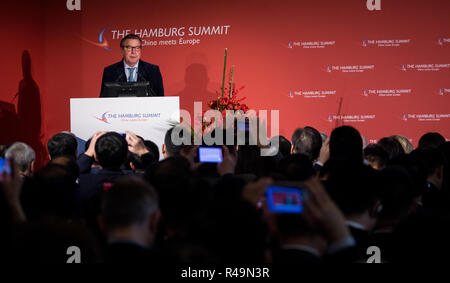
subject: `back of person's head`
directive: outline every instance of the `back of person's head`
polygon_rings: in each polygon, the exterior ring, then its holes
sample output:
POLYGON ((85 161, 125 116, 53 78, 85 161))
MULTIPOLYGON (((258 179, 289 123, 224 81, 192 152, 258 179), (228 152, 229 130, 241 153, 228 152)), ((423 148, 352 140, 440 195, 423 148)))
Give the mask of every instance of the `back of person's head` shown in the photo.
POLYGON ((78 186, 76 183, 76 169, 70 168, 78 165, 67 166, 50 162, 43 168, 34 174, 32 178, 25 181, 21 197, 24 210, 29 219, 35 219, 50 215, 65 219, 77 219, 79 215, 77 198, 78 186))
POLYGON ((149 140, 143 140, 143 138, 141 138, 143 141, 146 148, 149 152, 150 157, 149 160, 148 164, 144 163, 141 157, 135 153, 129 152, 128 157, 128 161, 133 165, 135 170, 142 170, 146 169, 146 166, 150 166, 155 164, 158 162, 159 158, 159 150, 157 145, 151 141, 149 140))
POLYGON ((424 209, 433 214, 443 214, 450 215, 450 209, 449 205, 450 201, 450 196, 447 191, 442 190, 444 178, 444 169, 446 162, 445 157, 442 152, 437 149, 429 148, 424 149, 418 148, 411 153, 410 155, 417 157, 423 170, 426 173, 427 179, 426 178, 427 186, 422 196, 422 202, 424 209))
POLYGON ((311 160, 307 156, 303 154, 293 154, 282 159, 279 166, 280 172, 287 180, 294 181, 303 181, 311 177, 315 174, 311 160))
POLYGON ((20 171, 24 172, 30 169, 32 162, 35 161, 36 157, 36 153, 35 152, 31 147, 24 143, 20 142, 15 142, 17 143, 13 143, 6 151, 5 154, 5 158, 12 159, 14 159, 15 164, 17 165, 20 171))
MULTIPOLYGON (((164 142, 166 155, 169 157, 179 155, 183 147, 183 144, 179 144, 173 141, 172 136, 173 131, 178 129, 177 127, 173 127, 166 131, 164 142)), ((183 137, 183 131, 180 131, 177 138, 182 139, 183 137)))
MULTIPOLYGON (((256 171, 259 176, 270 176, 277 171, 279 163, 284 157, 291 155, 291 148, 292 146, 289 140, 282 136, 275 136, 270 139, 270 148, 268 148, 268 152, 269 152, 268 156, 260 156, 259 161, 260 167, 256 171)), ((268 147, 264 147, 266 151, 268 147)))
POLYGON ((149 140, 144 140, 144 144, 146 147, 154 157, 154 160, 156 160, 156 163, 160 158, 160 153, 158 145, 156 145, 153 141, 149 140))
POLYGON ((296 130, 293 135, 294 140, 292 140, 294 147, 294 153, 298 153, 305 154, 312 162, 318 158, 322 144, 322 139, 320 133, 315 129, 311 127, 301 128, 296 130))
POLYGON ((379 219, 390 221, 397 223, 406 218, 411 211, 415 199, 414 184, 413 179, 407 170, 397 165, 393 165, 387 167, 380 172, 381 196, 381 201, 383 205, 383 208, 379 215, 379 219))
POLYGON ((420 197, 423 193, 426 187, 427 179, 427 170, 423 163, 417 155, 412 153, 415 151, 410 154, 401 155, 390 162, 390 165, 396 165, 400 166, 408 171, 409 175, 413 178, 413 184, 414 184, 413 188, 414 194, 416 198, 420 197))
POLYGON ((236 174, 253 174, 257 175, 257 171, 258 165, 261 159, 261 149, 256 145, 239 145, 237 153, 238 157, 237 158, 236 170, 236 174))
POLYGON ((286 157, 286 156, 290 155, 291 147, 291 142, 283 136, 277 136, 271 138, 271 144, 273 140, 277 138, 279 139, 279 151, 282 157, 286 157))
POLYGON ((101 204, 101 212, 103 224, 104 224, 107 231, 112 231, 119 228, 126 228, 136 224, 142 224, 158 211, 158 200, 157 195, 152 186, 140 178, 133 176, 125 176, 117 179, 108 191, 103 193, 101 204))
POLYGON ((393 135, 392 137, 396 139, 401 145, 405 153, 407 154, 411 153, 414 149, 414 147, 410 141, 404 136, 400 135, 393 135))
POLYGON ((191 169, 189 161, 185 157, 179 156, 174 156, 165 159, 160 162, 154 166, 149 167, 146 171, 146 175, 151 183, 157 186, 156 183, 161 183, 162 185, 167 181, 178 178, 190 175, 191 173, 191 169))
POLYGON ((196 178, 193 174, 191 170, 189 161, 185 158, 181 156, 176 156, 165 159, 160 162, 153 168, 149 168, 147 173, 150 181, 155 187, 158 193, 163 224, 174 233, 179 233, 183 234, 187 233, 191 223, 196 221, 197 212, 206 209, 209 188, 205 188, 206 184, 201 182, 200 178, 196 178))
POLYGON ((334 129, 331 134, 329 144, 330 160, 342 161, 363 162, 363 145, 361 136, 359 132, 354 128, 350 126, 341 126, 334 129))
POLYGON ((95 146, 95 154, 99 164, 105 169, 119 169, 126 159, 128 152, 128 145, 124 137, 118 133, 114 132, 108 132, 97 139, 95 146))
POLYGON ((65 167, 72 176, 73 180, 76 181, 80 174, 80 171, 78 166, 77 161, 73 155, 62 155, 54 158, 48 163, 53 164, 58 164, 65 167))
POLYGON ((389 162, 389 157, 388 153, 384 150, 384 148, 377 144, 371 144, 364 148, 364 156, 366 161, 370 164, 372 168, 379 170, 384 169, 382 168, 386 167, 388 160, 389 162))
POLYGON ((424 149, 431 148, 437 148, 446 141, 444 137, 440 134, 436 132, 431 132, 424 134, 419 140, 418 144, 418 148, 424 149))
POLYGON ((405 152, 402 146, 398 140, 393 137, 385 137, 381 139, 380 139, 377 144, 383 148, 388 154, 389 161, 401 155, 405 154, 405 152))
POLYGON ((332 198, 346 216, 357 215, 361 215, 367 211, 379 200, 380 190, 378 183, 379 172, 371 167, 361 163, 349 162, 346 163, 340 162, 335 163, 331 162, 331 166, 326 185, 327 190, 332 198))
POLYGON ((445 164, 446 162, 445 158, 442 152, 437 149, 433 148, 419 148, 410 153, 412 154, 410 155, 417 157, 425 171, 427 175, 427 177, 429 177, 435 173, 436 169, 437 169, 445 164))
POLYGON ((52 138, 48 140, 47 144, 47 148, 51 159, 52 159, 58 156, 65 155, 70 155, 76 157, 78 144, 76 139, 74 135, 70 133, 66 132, 60 132, 62 133, 55 134, 52 138))

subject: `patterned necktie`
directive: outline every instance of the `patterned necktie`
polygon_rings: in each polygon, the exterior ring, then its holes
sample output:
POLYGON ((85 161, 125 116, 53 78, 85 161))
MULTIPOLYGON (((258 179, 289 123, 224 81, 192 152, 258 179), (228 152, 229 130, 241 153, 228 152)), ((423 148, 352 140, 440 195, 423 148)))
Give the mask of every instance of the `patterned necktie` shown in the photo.
POLYGON ((128 68, 129 72, 129 77, 128 81, 130 82, 134 82, 135 81, 134 78, 134 70, 137 68, 135 67, 131 68, 128 68))

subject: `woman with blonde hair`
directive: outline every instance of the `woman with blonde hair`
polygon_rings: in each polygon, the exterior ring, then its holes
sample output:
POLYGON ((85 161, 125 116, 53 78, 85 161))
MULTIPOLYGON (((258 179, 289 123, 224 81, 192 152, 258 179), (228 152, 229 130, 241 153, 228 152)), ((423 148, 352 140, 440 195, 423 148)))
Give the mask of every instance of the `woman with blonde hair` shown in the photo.
POLYGON ((400 143, 404 150, 406 154, 407 154, 411 153, 414 149, 413 145, 411 143, 405 136, 399 135, 393 135, 392 137, 394 138, 400 143))

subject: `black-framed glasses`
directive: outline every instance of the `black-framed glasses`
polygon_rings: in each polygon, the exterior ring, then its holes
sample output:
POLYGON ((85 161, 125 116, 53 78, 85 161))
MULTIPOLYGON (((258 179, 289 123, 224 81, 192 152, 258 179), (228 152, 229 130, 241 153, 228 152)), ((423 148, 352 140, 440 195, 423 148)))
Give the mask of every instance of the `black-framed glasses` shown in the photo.
POLYGON ((143 46, 132 46, 126 45, 128 46, 123 46, 121 47, 128 51, 132 51, 133 50, 137 51, 141 51, 142 47, 143 46))

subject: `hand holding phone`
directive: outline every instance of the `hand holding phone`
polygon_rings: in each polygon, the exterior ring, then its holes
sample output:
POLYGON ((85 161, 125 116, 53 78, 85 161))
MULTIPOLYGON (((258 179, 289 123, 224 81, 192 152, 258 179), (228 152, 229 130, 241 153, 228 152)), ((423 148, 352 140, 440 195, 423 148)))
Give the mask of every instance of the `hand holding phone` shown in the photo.
POLYGON ((222 148, 218 147, 199 147, 198 151, 199 155, 199 160, 200 162, 211 163, 221 163, 223 160, 222 148))

